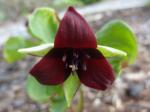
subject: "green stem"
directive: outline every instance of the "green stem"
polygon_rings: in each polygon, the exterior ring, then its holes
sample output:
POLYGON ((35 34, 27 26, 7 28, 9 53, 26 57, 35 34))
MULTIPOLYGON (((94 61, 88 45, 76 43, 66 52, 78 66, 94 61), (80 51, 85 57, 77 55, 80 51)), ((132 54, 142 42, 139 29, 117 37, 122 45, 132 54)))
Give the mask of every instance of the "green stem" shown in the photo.
POLYGON ((80 86, 80 95, 77 107, 77 112, 83 112, 84 106, 84 97, 82 88, 80 86))

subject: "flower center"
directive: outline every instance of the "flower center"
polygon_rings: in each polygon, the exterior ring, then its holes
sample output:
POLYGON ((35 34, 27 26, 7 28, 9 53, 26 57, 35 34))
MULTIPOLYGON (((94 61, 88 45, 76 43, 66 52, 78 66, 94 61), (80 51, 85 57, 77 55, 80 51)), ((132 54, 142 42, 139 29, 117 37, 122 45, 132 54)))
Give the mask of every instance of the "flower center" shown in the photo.
POLYGON ((73 72, 79 69, 80 68, 84 69, 85 71, 86 69, 86 64, 83 64, 83 58, 82 54, 80 50, 69 50, 65 53, 64 54, 62 58, 62 60, 65 64, 65 67, 71 69, 72 71, 73 72))

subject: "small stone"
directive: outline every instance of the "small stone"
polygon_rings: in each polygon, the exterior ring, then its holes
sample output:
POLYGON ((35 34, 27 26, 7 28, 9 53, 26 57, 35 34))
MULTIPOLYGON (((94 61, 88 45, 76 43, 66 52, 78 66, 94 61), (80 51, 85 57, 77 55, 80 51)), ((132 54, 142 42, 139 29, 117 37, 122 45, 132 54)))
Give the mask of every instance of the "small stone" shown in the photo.
POLYGON ((144 89, 144 86, 140 84, 132 84, 130 85, 129 85, 126 91, 126 95, 132 98, 138 99, 140 96, 140 95, 144 89))
POLYGON ((101 102, 100 99, 96 98, 94 101, 93 106, 97 107, 100 106, 101 102))

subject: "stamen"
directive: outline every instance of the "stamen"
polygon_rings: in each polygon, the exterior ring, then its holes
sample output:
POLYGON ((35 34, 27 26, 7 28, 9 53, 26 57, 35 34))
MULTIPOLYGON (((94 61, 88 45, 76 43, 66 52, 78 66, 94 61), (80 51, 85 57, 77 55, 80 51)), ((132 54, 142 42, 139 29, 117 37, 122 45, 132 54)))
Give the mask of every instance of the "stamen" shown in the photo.
POLYGON ((89 60, 90 56, 91 55, 86 54, 86 56, 85 54, 86 58, 88 58, 89 60))
POLYGON ((84 71, 88 70, 87 69, 86 64, 83 64, 82 66, 84 71))
POLYGON ((67 56, 65 54, 62 58, 62 61, 65 62, 67 58, 67 56))
POLYGON ((69 65, 69 68, 73 69, 71 70, 74 71, 78 70, 78 67, 75 65, 69 65))
POLYGON ((76 58, 80 57, 79 56, 77 53, 73 52, 73 56, 76 58))

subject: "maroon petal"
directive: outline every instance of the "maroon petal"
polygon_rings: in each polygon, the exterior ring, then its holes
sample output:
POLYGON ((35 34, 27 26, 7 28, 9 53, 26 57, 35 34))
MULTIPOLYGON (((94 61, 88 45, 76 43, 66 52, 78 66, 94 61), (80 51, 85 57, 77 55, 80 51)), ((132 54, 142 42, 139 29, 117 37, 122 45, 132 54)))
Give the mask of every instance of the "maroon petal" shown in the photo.
POLYGON ((85 51, 86 53, 85 58, 83 60, 83 64, 81 68, 80 66, 81 70, 80 68, 77 72, 80 79, 82 83, 89 87, 101 90, 105 90, 107 88, 111 85, 112 85, 113 82, 115 78, 113 72, 112 68, 111 67, 107 61, 104 57, 98 50, 94 49, 89 49, 91 50, 85 51))
POLYGON ((82 16, 73 9, 75 8, 69 7, 68 11, 67 11, 62 20, 60 23, 60 25, 57 33, 55 39, 54 47, 57 48, 96 48, 96 38, 92 30, 88 24, 82 16))
POLYGON ((34 76, 40 83, 47 85, 54 85, 59 84, 65 81, 65 79, 69 76, 70 72, 70 70, 65 68, 65 64, 62 60, 63 55, 63 51, 62 51, 58 49, 52 49, 46 56, 45 55, 41 61, 40 61, 31 69, 30 74, 34 76))

